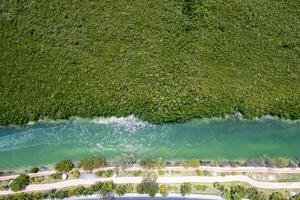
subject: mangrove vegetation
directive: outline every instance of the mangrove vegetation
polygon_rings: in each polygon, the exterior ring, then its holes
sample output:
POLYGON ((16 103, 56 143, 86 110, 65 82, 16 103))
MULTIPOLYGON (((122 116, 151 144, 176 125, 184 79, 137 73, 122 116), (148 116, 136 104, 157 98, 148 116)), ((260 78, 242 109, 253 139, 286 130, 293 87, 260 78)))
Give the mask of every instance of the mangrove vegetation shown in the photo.
POLYGON ((132 1, 124 0, 106 1, 63 1, 59 0, 43 1, 28 0, 24 1, 1 1, 0 14, 1 40, 0 51, 0 125, 22 124, 42 118, 60 119, 72 116, 88 117, 101 116, 121 116, 133 114, 145 120, 157 123, 185 120, 198 117, 221 117, 227 114, 239 112, 246 118, 258 117, 267 114, 293 119, 300 119, 300 49, 299 45, 300 21, 300 1, 290 0, 269 1, 265 0, 240 1, 188 0, 146 0, 132 1))

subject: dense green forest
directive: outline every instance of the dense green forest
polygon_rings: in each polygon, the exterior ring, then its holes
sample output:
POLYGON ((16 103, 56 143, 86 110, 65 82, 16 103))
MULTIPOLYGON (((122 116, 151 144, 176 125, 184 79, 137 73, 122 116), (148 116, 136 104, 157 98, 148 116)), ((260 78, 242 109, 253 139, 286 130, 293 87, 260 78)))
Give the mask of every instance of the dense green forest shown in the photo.
POLYGON ((258 117, 265 114, 269 114, 292 119, 300 119, 300 0, 294 0, 152 0, 38 0, 2 0, 0 4, 1 28, 0 37, 0 125, 20 124, 46 117, 55 119, 73 116, 87 117, 102 116, 122 116, 133 114, 143 119, 158 123, 185 120, 196 117, 219 117, 231 113, 240 112, 247 118, 258 117))

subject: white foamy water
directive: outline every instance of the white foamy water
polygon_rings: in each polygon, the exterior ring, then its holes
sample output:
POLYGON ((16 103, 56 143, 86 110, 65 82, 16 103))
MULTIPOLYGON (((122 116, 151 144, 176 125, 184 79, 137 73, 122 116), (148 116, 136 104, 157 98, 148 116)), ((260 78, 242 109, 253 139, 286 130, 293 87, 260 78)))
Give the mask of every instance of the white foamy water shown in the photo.
POLYGON ((122 128, 130 132, 134 132, 139 129, 146 127, 148 127, 153 126, 153 125, 147 122, 141 120, 137 118, 133 115, 130 115, 126 117, 115 117, 101 118, 103 117, 93 119, 92 122, 92 123, 99 124, 107 125, 111 125, 117 128, 122 128))

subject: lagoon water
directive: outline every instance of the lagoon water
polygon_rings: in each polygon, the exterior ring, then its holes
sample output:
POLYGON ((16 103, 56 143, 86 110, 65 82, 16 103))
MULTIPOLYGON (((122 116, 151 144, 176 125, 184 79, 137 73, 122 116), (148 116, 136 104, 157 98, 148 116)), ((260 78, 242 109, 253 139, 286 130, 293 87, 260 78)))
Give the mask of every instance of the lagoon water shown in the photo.
POLYGON ((113 117, 109 118, 87 119, 73 118, 66 121, 58 121, 38 122, 22 127, 4 127, 0 128, 0 170, 17 169, 33 166, 41 166, 51 164, 61 159, 73 159, 75 160, 88 155, 103 155, 110 159, 123 153, 134 154, 139 158, 152 157, 162 157, 166 159, 173 160, 196 158, 210 159, 215 158, 240 159, 253 158, 265 154, 272 157, 281 156, 292 158, 300 156, 300 121, 295 121, 281 120, 268 117, 256 120, 243 120, 236 117, 231 117, 223 119, 196 119, 183 123, 173 123, 158 125, 151 124, 140 120, 132 116, 121 118, 117 118, 113 117))

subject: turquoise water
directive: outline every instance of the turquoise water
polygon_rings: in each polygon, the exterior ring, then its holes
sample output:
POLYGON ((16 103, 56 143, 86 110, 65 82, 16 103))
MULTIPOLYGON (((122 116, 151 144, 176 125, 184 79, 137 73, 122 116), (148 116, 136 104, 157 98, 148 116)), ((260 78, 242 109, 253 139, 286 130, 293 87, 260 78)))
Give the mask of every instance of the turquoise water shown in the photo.
POLYGON ((159 125, 155 125, 139 120, 132 116, 123 118, 114 118, 82 119, 74 118, 67 121, 45 122, 40 122, 24 127, 4 127, 0 128, 0 170, 23 168, 31 166, 38 166, 50 164, 64 158, 77 159, 89 155, 103 155, 109 158, 113 158, 117 155, 124 153, 133 154, 140 158, 149 157, 162 157, 171 160, 198 158, 209 159, 216 158, 239 159, 254 158, 266 153, 269 156, 283 156, 291 158, 300 156, 300 121, 289 121, 267 118, 256 120, 242 120, 237 118, 215 119, 196 119, 183 123, 174 123, 159 125))

